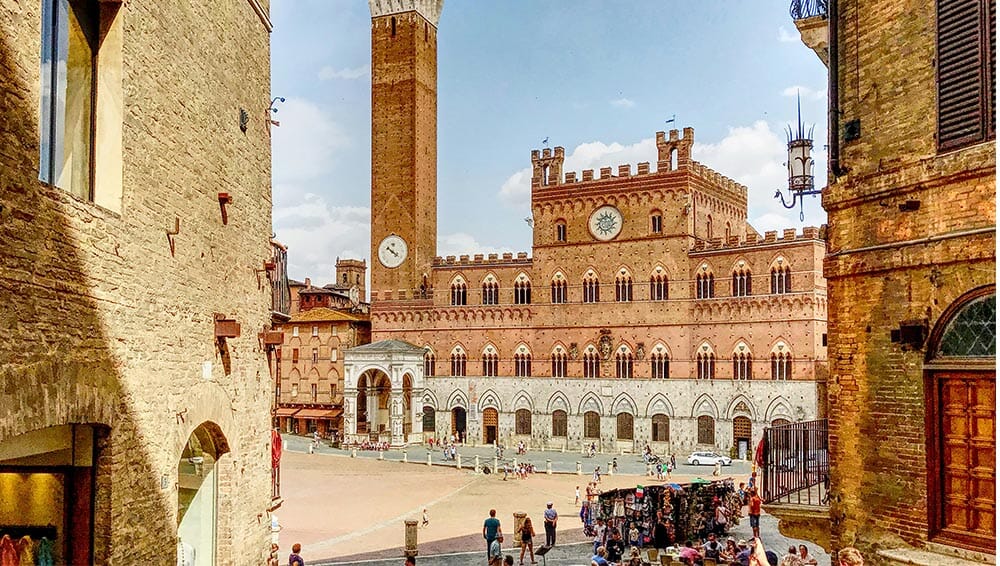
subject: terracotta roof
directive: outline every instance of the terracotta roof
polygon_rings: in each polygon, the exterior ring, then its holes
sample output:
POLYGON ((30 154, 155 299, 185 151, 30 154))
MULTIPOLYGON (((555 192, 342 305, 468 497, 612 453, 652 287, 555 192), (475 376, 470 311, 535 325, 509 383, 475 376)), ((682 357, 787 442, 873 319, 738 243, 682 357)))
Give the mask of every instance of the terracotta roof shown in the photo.
POLYGON ((409 353, 416 353, 423 354, 426 349, 404 341, 390 339, 354 347, 349 349, 348 352, 361 353, 371 353, 375 352, 380 353, 396 352, 409 353))
POLYGON ((356 322, 369 322, 369 316, 361 314, 353 314, 324 307, 318 307, 293 315, 289 321, 290 323, 301 322, 341 321, 356 322))

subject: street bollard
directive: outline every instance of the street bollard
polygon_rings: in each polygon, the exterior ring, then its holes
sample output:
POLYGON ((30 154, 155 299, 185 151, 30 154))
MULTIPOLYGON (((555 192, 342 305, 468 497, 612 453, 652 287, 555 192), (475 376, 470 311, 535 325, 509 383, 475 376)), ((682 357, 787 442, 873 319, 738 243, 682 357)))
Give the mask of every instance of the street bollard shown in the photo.
POLYGON ((577 461, 576 464, 576 471, 577 475, 582 475, 582 465, 580 461, 577 461))
POLYGON ((462 457, 460 453, 456 455, 456 466, 459 471, 462 467, 462 457))
POLYGON ((432 466, 432 454, 433 453, 429 452, 427 454, 427 464, 428 466, 432 466))
POLYGON ((561 452, 564 453, 566 452, 566 446, 564 442, 561 447, 561 452))
POLYGON ((513 460, 512 468, 516 470, 518 466, 518 462, 516 456, 513 460))
POLYGON ((402 452, 402 462, 405 463, 407 462, 407 452, 408 451, 404 450, 402 452))
POLYGON ((549 475, 553 474, 552 473, 552 463, 551 459, 547 459, 546 462, 546 473, 549 475))
POLYGON ((479 474, 481 470, 480 465, 480 459, 479 455, 475 455, 475 461, 474 459, 475 465, 475 473, 479 474))
POLYGON ((408 557, 416 557, 418 553, 417 543, 418 523, 416 520, 405 520, 404 543, 404 555, 408 557))
POLYGON ((352 458, 356 458, 357 456, 357 452, 356 448, 352 448, 351 452, 351 456, 352 458))
POLYGON ((495 455, 493 461, 493 474, 497 474, 498 472, 498 459, 495 455))
POLYGON ((380 450, 379 449, 378 456, 378 460, 384 460, 384 451, 380 450))

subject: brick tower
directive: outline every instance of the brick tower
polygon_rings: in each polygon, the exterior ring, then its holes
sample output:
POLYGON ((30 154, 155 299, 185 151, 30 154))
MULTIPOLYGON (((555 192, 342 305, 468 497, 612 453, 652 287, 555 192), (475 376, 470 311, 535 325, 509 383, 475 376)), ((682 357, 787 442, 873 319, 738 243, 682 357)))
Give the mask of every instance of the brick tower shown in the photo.
POLYGON ((372 87, 371 298, 373 302, 384 299, 387 291, 398 298, 398 291, 405 290, 408 296, 419 290, 436 254, 437 64, 436 32, 443 0, 369 0, 372 17, 372 87))

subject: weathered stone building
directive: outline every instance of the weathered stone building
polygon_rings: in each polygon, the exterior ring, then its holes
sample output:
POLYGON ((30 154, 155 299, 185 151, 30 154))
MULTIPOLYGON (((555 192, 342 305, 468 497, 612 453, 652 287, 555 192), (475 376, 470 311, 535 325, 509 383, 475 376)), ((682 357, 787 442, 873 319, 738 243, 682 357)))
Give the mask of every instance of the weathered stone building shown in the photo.
POLYGON ((854 0, 832 0, 813 12, 805 1, 792 4, 805 42, 830 66, 830 177, 822 202, 829 215, 829 252, 823 264, 829 287, 831 522, 834 549, 855 544, 876 564, 962 564, 995 561, 995 276, 996 272, 995 1, 989 0, 886 1, 876 7, 854 0))
POLYGON ((532 151, 533 253, 436 258, 436 45, 441 1, 372 2, 372 339, 372 347, 347 352, 345 366, 345 425, 350 438, 382 434, 394 444, 457 434, 474 443, 527 441, 534 445, 578 447, 593 442, 605 450, 632 449, 651 441, 658 450, 712 448, 746 454, 761 428, 773 422, 813 419, 824 414, 817 402, 825 377, 826 289, 820 266, 826 248, 818 228, 760 234, 747 223, 747 188, 691 159, 694 129, 657 133, 658 162, 576 173, 563 171, 563 147, 532 151), (376 364, 380 341, 400 362, 376 364), (406 368, 414 352, 422 353, 424 364, 414 372, 406 368))
POLYGON ((0 315, 5 331, 0 356, 0 534, 52 541, 55 564, 174 564, 180 552, 198 564, 262 564, 268 553, 271 492, 270 379, 259 332, 270 325, 271 293, 265 262, 271 260, 270 140, 266 113, 269 97, 269 25, 266 0, 226 0, 211 2, 28 1, 0 1, 0 243, 0 315))

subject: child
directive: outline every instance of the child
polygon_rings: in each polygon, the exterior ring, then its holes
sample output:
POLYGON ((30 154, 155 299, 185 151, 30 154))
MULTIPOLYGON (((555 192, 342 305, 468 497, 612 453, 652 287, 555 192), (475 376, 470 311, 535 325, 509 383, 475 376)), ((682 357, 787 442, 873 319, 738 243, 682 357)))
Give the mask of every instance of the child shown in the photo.
POLYGON ((630 546, 635 547, 641 547, 642 545, 641 537, 640 532, 638 528, 634 522, 632 522, 629 529, 628 534, 628 538, 630 546))

